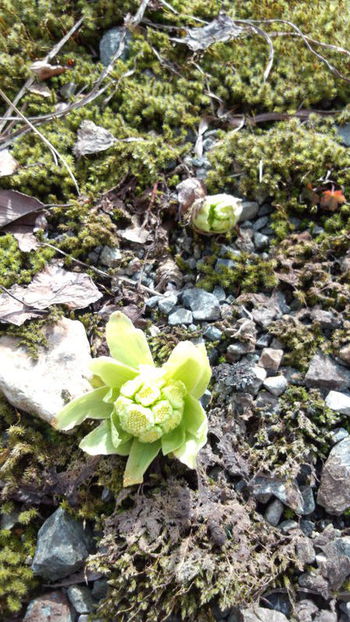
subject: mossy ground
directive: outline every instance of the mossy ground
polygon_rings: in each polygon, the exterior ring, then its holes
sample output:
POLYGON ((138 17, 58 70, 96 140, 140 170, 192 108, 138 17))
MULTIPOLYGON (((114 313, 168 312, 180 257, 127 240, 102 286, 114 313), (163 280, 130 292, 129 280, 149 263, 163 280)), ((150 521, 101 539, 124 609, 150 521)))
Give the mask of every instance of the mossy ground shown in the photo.
MULTIPOLYGON (((80 197, 63 163, 55 164, 50 151, 36 134, 26 133, 13 143, 12 153, 20 165, 15 175, 1 179, 3 188, 15 189, 37 197, 47 204, 48 234, 56 248, 89 263, 89 252, 105 244, 118 245, 118 228, 125 217, 150 211, 159 220, 167 216, 167 201, 176 184, 191 173, 182 160, 191 153, 201 119, 208 118, 210 128, 219 130, 219 141, 208 155, 212 166, 206 183, 210 192, 235 192, 252 199, 267 196, 273 205, 274 245, 265 258, 252 252, 232 257, 236 266, 215 271, 218 242, 210 240, 208 256, 199 270, 199 284, 208 289, 219 283, 235 296, 244 292, 270 292, 278 285, 284 288, 291 302, 349 313, 349 270, 338 269, 348 247, 349 204, 332 213, 320 210, 311 200, 308 186, 341 187, 347 199, 350 195, 350 158, 334 127, 349 120, 350 83, 337 77, 306 46, 300 36, 277 34, 290 29, 286 23, 259 23, 272 37, 276 57, 268 80, 262 79, 268 58, 267 40, 253 32, 195 54, 170 38, 185 36, 184 26, 195 27, 218 16, 219 9, 236 19, 283 19, 296 24, 308 37, 344 47, 350 24, 346 1, 227 0, 172 0, 173 11, 161 3, 151 3, 146 13, 148 21, 131 28, 133 38, 128 59, 115 63, 105 93, 90 103, 40 125, 40 131, 67 161, 80 187, 80 197), (105 152, 76 159, 72 151, 81 121, 88 119, 110 131, 119 140, 105 152), (105 210, 102 198, 112 187, 122 191, 124 206, 105 210), (247 122, 240 131, 236 131, 235 115, 245 115, 247 122), (269 113, 276 118, 255 123, 253 117, 269 113), (305 117, 295 118, 296 112, 311 110, 305 117), (324 228, 323 234, 313 233, 317 225, 324 228), (302 222, 295 232, 295 216, 302 222), (299 236, 308 228, 309 238, 299 236), (221 100, 225 114, 218 108, 221 100)), ((173 480, 166 465, 155 467, 143 506, 135 493, 125 503, 143 512, 146 524, 152 507, 163 517, 155 550, 151 532, 131 531, 132 543, 120 520, 123 508, 101 499, 103 486, 119 495, 122 460, 114 457, 93 462, 76 453, 76 438, 51 431, 48 426, 18 413, 1 401, 3 512, 8 512, 19 490, 27 492, 26 502, 16 501, 22 517, 14 530, 0 532, 5 554, 0 559, 1 615, 10 615, 31 597, 35 584, 26 559, 33 551, 37 529, 45 516, 66 496, 65 506, 81 517, 96 521, 106 537, 107 552, 93 560, 96 567, 106 569, 112 582, 109 596, 101 605, 99 615, 113 621, 122 606, 128 621, 130 608, 136 612, 136 620, 156 620, 158 606, 165 615, 175 610, 185 621, 198 615, 209 621, 208 602, 214 597, 223 605, 252 602, 264 585, 267 572, 274 579, 283 574, 292 554, 289 543, 267 529, 243 503, 231 490, 227 506, 218 501, 218 484, 206 472, 203 491, 210 497, 209 507, 218 517, 211 527, 197 485, 182 472, 173 480), (162 496, 185 500, 190 514, 201 507, 191 526, 163 513, 162 496), (237 562, 237 540, 247 546, 249 561, 243 557, 237 562), (260 546, 270 546, 273 553, 269 563, 258 554, 260 546), (243 520, 241 528, 232 524, 233 509, 243 520), (204 550, 206 567, 198 561, 204 550), (221 519, 225 536, 217 529, 221 519), (116 531, 117 541, 109 539, 116 531)), ((84 24, 60 51, 56 61, 71 68, 47 81, 51 96, 46 99, 27 91, 20 103, 29 118, 53 114, 63 86, 74 81, 77 92, 88 93, 103 69, 98 60, 98 43, 105 29, 122 24, 127 13, 135 14, 140 2, 127 0, 116 3, 109 0, 59 2, 55 0, 2 0, 0 23, 0 87, 12 100, 30 75, 30 63, 45 56, 83 14, 84 24)), ((325 446, 315 437, 320 428, 325 439, 334 422, 329 411, 323 409, 319 395, 294 388, 283 397, 282 413, 271 422, 261 415, 245 449, 252 468, 261 461, 277 474, 296 467, 298 456, 313 463, 325 446)), ((285 341, 290 363, 305 369, 316 346, 331 350, 349 342, 348 326, 325 335, 317 323, 292 327, 285 319, 271 325, 271 332, 285 341)), ((44 246, 29 253, 21 252, 12 233, 0 235, 0 284, 7 288, 16 282, 24 285, 56 255, 55 250, 44 246)), ((5 332, 18 334, 34 355, 45 345, 40 328, 50 317, 5 332)), ((314 44, 341 73, 349 72, 349 56, 314 44)), ((166 329, 150 343, 160 363, 167 357, 171 343, 166 329)), ((78 312, 91 336, 99 336, 101 327, 94 314, 78 312)), ((173 221, 169 244, 179 234, 178 224, 173 221)), ((123 293, 117 304, 134 303, 134 298, 123 293)), ((110 283, 91 273, 108 294, 110 283)), ((78 95, 72 95, 66 103, 78 102, 78 95)), ((23 126, 17 122, 10 131, 15 132, 23 126)), ((172 335, 174 343, 184 335, 172 335)))

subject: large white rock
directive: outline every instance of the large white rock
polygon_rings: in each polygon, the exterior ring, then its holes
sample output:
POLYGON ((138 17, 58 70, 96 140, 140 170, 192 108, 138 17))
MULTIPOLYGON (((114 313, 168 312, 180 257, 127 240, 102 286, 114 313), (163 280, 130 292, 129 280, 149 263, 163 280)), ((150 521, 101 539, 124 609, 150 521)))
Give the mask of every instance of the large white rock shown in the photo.
POLYGON ((19 346, 19 338, 7 336, 0 337, 0 389, 12 405, 30 414, 35 415, 50 423, 55 416, 69 400, 79 396, 92 389, 87 379, 89 376, 90 348, 83 323, 65 318, 61 318, 55 325, 47 327, 46 333, 48 348, 40 348, 38 360, 33 360, 24 346, 19 346))

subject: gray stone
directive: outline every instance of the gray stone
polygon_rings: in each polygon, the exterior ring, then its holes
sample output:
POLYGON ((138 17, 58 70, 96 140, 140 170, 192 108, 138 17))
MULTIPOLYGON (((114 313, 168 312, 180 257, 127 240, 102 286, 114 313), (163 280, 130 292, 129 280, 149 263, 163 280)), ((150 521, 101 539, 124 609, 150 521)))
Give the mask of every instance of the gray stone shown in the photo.
POLYGON ((92 590, 92 595, 96 600, 100 600, 106 596, 107 594, 108 588, 108 584, 106 579, 102 578, 95 581, 94 582, 92 590))
POLYGON ((115 267, 119 264, 121 257, 122 259, 122 254, 119 248, 115 247, 104 246, 100 256, 100 263, 106 266, 111 267, 115 267))
POLYGON ((274 499, 269 505, 266 509, 264 516, 265 520, 273 526, 277 526, 283 513, 284 509, 282 502, 278 499, 274 499))
POLYGON ((117 50, 123 38, 124 49, 119 58, 123 60, 127 59, 129 52, 130 43, 132 39, 132 35, 122 27, 114 27, 104 33, 103 37, 101 38, 99 46, 100 50, 100 58, 101 62, 104 66, 108 66, 117 50))
POLYGON ((38 359, 34 360, 26 348, 20 345, 20 338, 9 336, 0 337, 0 389, 12 405, 32 415, 36 415, 47 422, 54 425, 54 417, 64 406, 66 401, 80 396, 86 392, 91 391, 91 387, 87 379, 89 375, 90 355, 90 347, 83 323, 65 318, 61 318, 55 325, 46 325, 45 332, 47 340, 47 347, 39 348, 38 359))
POLYGON ((298 529, 299 526, 297 521, 290 519, 283 521, 279 524, 279 528, 282 532, 286 534, 298 529))
POLYGON ((344 415, 350 415, 350 396, 340 392, 336 391, 330 391, 327 396, 325 400, 326 405, 331 409, 344 415))
POLYGON ((263 384, 266 389, 276 396, 280 396, 286 389, 288 385, 287 379, 282 375, 279 375, 267 378, 266 379, 263 384))
POLYGON ((315 529, 315 523, 312 521, 304 519, 301 519, 300 522, 300 527, 302 531, 305 535, 309 537, 312 536, 313 533, 315 529))
POLYGON ((282 349, 264 348, 261 354, 259 361, 259 365, 263 367, 268 370, 276 372, 278 370, 282 360, 284 353, 282 349))
POLYGON ((204 409, 205 407, 205 409, 209 406, 211 399, 212 395, 211 391, 207 390, 206 390, 200 399, 200 401, 204 409))
POLYGON ((345 368, 334 361, 331 357, 320 352, 318 352, 312 358, 305 378, 305 382, 308 387, 314 387, 324 389, 333 390, 344 389, 350 386, 350 371, 345 368))
POLYGON ((312 513, 315 509, 315 503, 313 491, 311 487, 312 486, 300 486, 300 490, 303 498, 304 503, 303 510, 303 515, 308 515, 312 513))
POLYGON ((249 486, 252 494, 255 497, 272 494, 284 504, 288 506, 299 515, 303 515, 304 509, 304 501, 302 495, 296 482, 287 482, 274 478, 270 478, 262 476, 257 476, 250 482, 249 486))
POLYGON ((267 225, 267 224, 269 220, 267 216, 263 216, 261 217, 260 217, 255 221, 253 225, 253 229, 256 231, 258 231, 267 225))
POLYGON ((232 387, 235 387, 235 390, 239 392, 248 393, 252 395, 256 395, 261 387, 266 377, 266 371, 262 368, 250 363, 239 362, 232 365, 232 387))
POLYGON ((331 434, 332 442, 333 445, 341 441, 345 438, 349 436, 349 435, 348 431, 344 428, 340 427, 333 430, 331 434))
POLYGON ((275 210, 270 204, 266 203, 265 203, 259 207, 258 215, 259 217, 268 215, 274 212, 275 210))
POLYGON ((206 338, 211 341, 216 341, 221 339, 222 335, 223 334, 221 330, 214 326, 208 326, 202 335, 206 338))
POLYGON ((259 206, 257 202, 249 201, 243 201, 242 204, 242 211, 238 222, 243 222, 247 220, 251 220, 255 218, 257 215, 259 210, 259 206))
POLYGON ((191 288, 183 292, 182 300, 185 307, 189 308, 193 313, 193 318, 196 320, 212 321, 220 319, 221 316, 219 303, 215 295, 199 288, 191 288))
POLYGON ((157 305, 160 299, 160 296, 156 295, 155 295, 151 297, 145 303, 147 308, 155 308, 157 305))
POLYGON ((217 298, 219 302, 222 302, 226 300, 226 296, 225 291, 222 287, 217 285, 218 286, 215 286, 212 293, 217 298))
POLYGON ((336 126, 336 129, 338 133, 342 140, 342 142, 345 146, 350 147, 350 123, 347 123, 341 126, 336 126))
POLYGON ((300 536, 297 541, 296 546, 296 551, 298 559, 304 567, 305 564, 312 564, 315 560, 315 551, 312 543, 310 539, 305 537, 300 536))
POLYGON ((81 523, 71 517, 62 508, 58 508, 44 523, 38 533, 38 539, 32 567, 34 573, 46 579, 53 581, 61 578, 82 568, 86 558, 92 550, 92 545, 90 537, 84 529, 81 523))
POLYGON ((288 622, 287 617, 281 612, 258 606, 253 607, 241 610, 241 613, 243 618, 243 622, 288 622))
POLYGON ((276 317, 278 311, 274 308, 269 308, 260 306, 259 308, 253 309, 252 314, 253 320, 263 327, 263 328, 267 328, 276 317))
POLYGON ((166 294, 159 300, 158 305, 159 310, 163 313, 168 315, 174 308, 176 306, 178 297, 177 294, 171 293, 170 294, 166 294))
POLYGON ((332 312, 317 308, 313 308, 311 312, 311 316, 313 320, 317 322, 324 328, 335 328, 339 326, 340 322, 335 316, 332 312))
POLYGON ((92 612, 94 607, 94 603, 91 592, 89 588, 83 585, 72 585, 67 588, 67 595, 70 602, 78 614, 86 614, 92 612))
POLYGON ((263 334, 257 339, 256 343, 256 347, 260 349, 265 348, 269 346, 272 340, 272 339, 271 335, 267 334, 263 334))
POLYGON ((52 591, 32 600, 29 604, 22 622, 74 622, 75 618, 69 604, 68 600, 62 592, 57 590, 58 591, 52 591))
POLYGON ((236 343, 229 345, 226 352, 226 357, 229 362, 237 362, 243 355, 248 353, 254 351, 254 346, 247 342, 236 342, 236 343))
POLYGON ((11 530, 17 522, 18 520, 19 512, 15 511, 13 511, 5 514, 1 514, 0 521, 0 529, 9 530, 11 530))
POLYGON ((193 317, 192 312, 184 308, 180 307, 179 306, 176 310, 171 313, 168 317, 168 321, 169 325, 176 325, 183 324, 188 325, 192 323, 193 319, 193 317))
POLYGON ((268 236, 258 231, 256 232, 255 232, 253 237, 254 243, 255 246, 257 250, 262 250, 268 247, 270 242, 270 240, 268 236))
POLYGON ((342 512, 350 507, 350 437, 346 437, 332 448, 327 460, 322 469, 321 480, 317 498, 317 502, 322 506, 331 514, 340 515, 342 512))

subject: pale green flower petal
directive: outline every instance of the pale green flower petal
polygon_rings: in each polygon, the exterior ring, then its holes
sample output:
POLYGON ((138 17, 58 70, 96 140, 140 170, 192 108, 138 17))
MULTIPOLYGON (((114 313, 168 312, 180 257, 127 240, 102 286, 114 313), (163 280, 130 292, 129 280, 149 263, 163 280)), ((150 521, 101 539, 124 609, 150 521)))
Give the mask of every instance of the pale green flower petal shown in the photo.
POLYGON ((161 440, 162 450, 163 455, 166 455, 174 451, 183 445, 185 441, 186 436, 185 431, 182 425, 180 425, 169 433, 163 435, 160 440, 161 440))
POLYGON ((202 439, 201 440, 197 439, 193 436, 187 432, 186 436, 186 440, 183 445, 173 452, 173 455, 184 464, 191 469, 196 469, 196 459, 199 452, 201 448, 202 448, 206 441, 202 439))
POLYGON ((103 386, 83 395, 67 404, 58 414, 54 420, 53 425, 59 430, 69 430, 83 422, 86 418, 103 419, 109 417, 113 409, 113 405, 105 402, 103 400, 108 391, 108 387, 103 386))
MULTIPOLYGON (((111 416, 111 429, 112 441, 115 447, 117 448, 123 444, 126 444, 132 437, 131 435, 121 428, 119 419, 118 414, 114 411, 111 416)), ((124 454, 127 455, 129 454, 124 454)))
POLYGON ((206 443, 208 425, 205 411, 198 400, 189 395, 187 395, 185 399, 185 406, 182 420, 182 424, 185 430, 190 433, 199 440, 204 439, 206 443))
POLYGON ((140 330, 134 327, 130 319, 123 313, 117 311, 112 314, 106 326, 106 337, 110 352, 114 359, 121 363, 136 369, 143 364, 150 365, 154 365, 151 353, 144 333, 140 330))
POLYGON ((211 369, 204 344, 195 345, 189 341, 185 341, 179 343, 174 349, 168 360, 163 366, 165 373, 165 377, 172 380, 181 380, 184 384, 189 392, 193 397, 198 398, 205 392, 211 377, 211 369))
POLYGON ((134 378, 137 373, 136 370, 110 357, 104 356, 91 360, 90 369, 94 375, 98 376, 102 379, 103 383, 109 387, 118 388, 118 389, 126 382, 134 378))
POLYGON ((153 443, 143 443, 135 438, 132 443, 124 474, 123 485, 124 487, 144 482, 143 481, 143 476, 148 467, 157 455, 161 447, 161 443, 159 439, 153 443))
POLYGON ((112 443, 110 420, 104 421, 96 428, 80 441, 79 448, 91 455, 102 455, 117 454, 119 453, 112 443))

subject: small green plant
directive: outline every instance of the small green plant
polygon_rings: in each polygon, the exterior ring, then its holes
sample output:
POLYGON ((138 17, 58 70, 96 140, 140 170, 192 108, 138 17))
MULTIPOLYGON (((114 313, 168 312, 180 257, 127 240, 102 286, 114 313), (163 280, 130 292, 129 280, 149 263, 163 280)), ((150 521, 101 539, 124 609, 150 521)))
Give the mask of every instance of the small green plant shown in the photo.
POLYGON ((203 199, 197 199, 194 203, 192 209, 192 225, 199 233, 212 234, 227 233, 232 230, 237 223, 242 211, 242 200, 229 194, 218 194, 216 195, 208 196, 203 199))
POLYGON ((91 364, 93 375, 91 382, 94 390, 70 402, 56 417, 55 425, 60 430, 69 430, 81 423, 87 418, 102 420, 99 426, 81 440, 79 447, 90 455, 111 454, 129 456, 124 475, 123 485, 127 486, 143 482, 143 474, 159 452, 177 458, 190 468, 195 468, 197 454, 207 439, 207 418, 199 400, 206 389, 211 376, 211 371, 204 345, 196 345, 188 341, 181 342, 175 347, 168 360, 162 367, 155 367, 145 335, 141 330, 135 328, 129 318, 119 311, 111 315, 106 327, 106 338, 112 357, 102 356, 93 360, 91 364))

